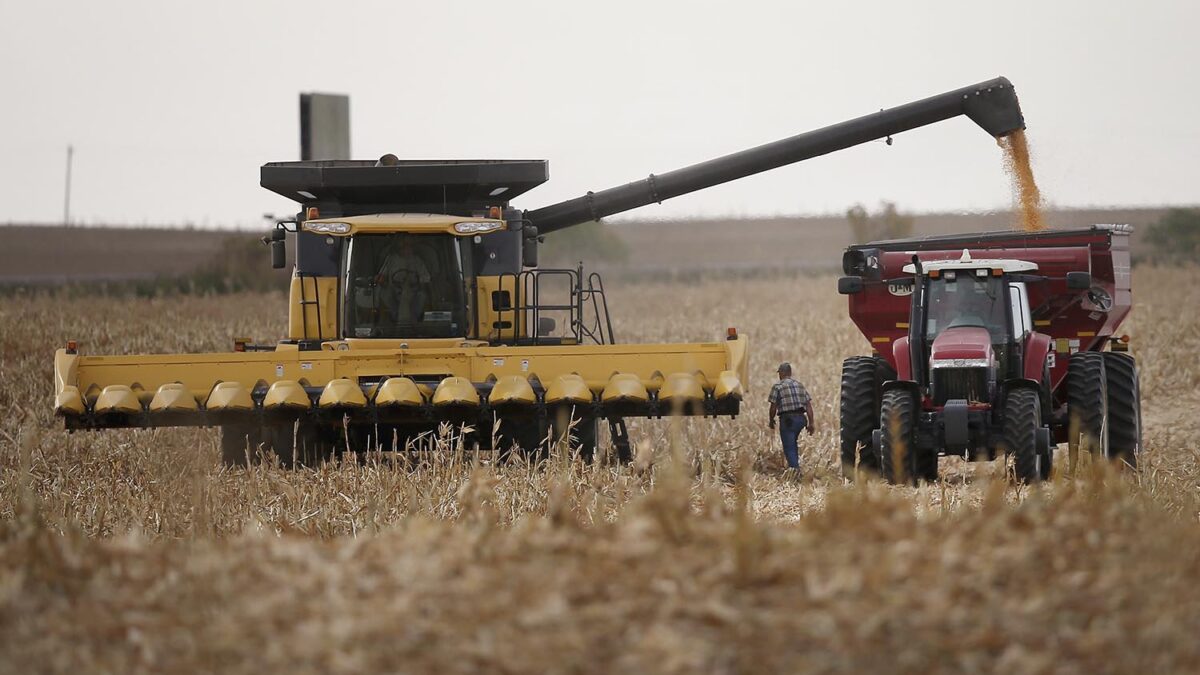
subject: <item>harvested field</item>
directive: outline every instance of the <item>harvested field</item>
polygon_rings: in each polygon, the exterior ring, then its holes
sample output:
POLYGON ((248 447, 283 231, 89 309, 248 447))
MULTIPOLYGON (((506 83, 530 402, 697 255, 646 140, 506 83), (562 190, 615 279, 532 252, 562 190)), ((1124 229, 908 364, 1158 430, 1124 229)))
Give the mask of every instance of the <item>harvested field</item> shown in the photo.
POLYGON ((734 421, 642 422, 633 430, 639 457, 630 467, 587 466, 557 455, 546 466, 504 465, 459 452, 451 429, 437 455, 399 466, 378 457, 311 470, 221 469, 215 433, 199 430, 122 431, 67 435, 50 415, 52 348, 72 337, 89 353, 224 349, 235 334, 270 340, 282 332, 285 299, 277 294, 132 300, 19 293, 0 298, 0 402, 8 413, 0 425, 0 666, 5 672, 528 672, 993 671, 1028 672, 1196 672, 1200 664, 1200 452, 1200 319, 1183 310, 1200 306, 1200 269, 1135 269, 1136 307, 1127 328, 1142 369, 1146 440, 1141 473, 1118 473, 1086 460, 1078 476, 1027 489, 1005 481, 1002 465, 943 461, 943 481, 919 488, 844 483, 836 466, 836 409, 840 360, 865 349, 827 275, 609 286, 620 341, 712 340, 731 324, 752 338, 755 377, 745 413, 734 421), (775 362, 790 359, 816 399, 817 434, 801 437, 803 480, 784 478, 777 438, 766 427, 765 397, 775 362))

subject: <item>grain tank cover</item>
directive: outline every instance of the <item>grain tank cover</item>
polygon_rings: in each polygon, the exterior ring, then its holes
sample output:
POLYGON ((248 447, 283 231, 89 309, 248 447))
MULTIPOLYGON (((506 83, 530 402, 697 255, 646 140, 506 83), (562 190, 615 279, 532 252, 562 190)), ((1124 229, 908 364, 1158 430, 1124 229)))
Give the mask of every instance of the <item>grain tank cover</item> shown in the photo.
POLYGON ((530 190, 548 180, 548 163, 544 160, 393 160, 384 165, 374 160, 345 160, 274 162, 263 165, 260 172, 260 186, 305 205, 320 205, 323 213, 330 210, 346 215, 386 211, 429 211, 443 213, 457 213, 490 206, 506 206, 511 199, 530 190))

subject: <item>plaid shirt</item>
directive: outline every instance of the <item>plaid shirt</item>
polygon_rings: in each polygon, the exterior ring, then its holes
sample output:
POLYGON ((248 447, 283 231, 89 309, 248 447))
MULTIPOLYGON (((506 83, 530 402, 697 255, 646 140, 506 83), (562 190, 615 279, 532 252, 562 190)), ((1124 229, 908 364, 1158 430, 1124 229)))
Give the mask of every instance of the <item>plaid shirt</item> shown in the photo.
POLYGON ((811 398, 804 385, 794 379, 787 377, 774 384, 769 395, 769 403, 776 405, 778 414, 805 411, 807 405, 811 402, 811 398))

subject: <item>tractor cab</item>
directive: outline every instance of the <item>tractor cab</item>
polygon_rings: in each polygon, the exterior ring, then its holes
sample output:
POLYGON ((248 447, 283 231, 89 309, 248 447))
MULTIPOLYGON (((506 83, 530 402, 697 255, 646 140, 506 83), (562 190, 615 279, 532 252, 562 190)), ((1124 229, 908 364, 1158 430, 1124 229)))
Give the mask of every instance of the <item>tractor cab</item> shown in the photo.
POLYGON ((994 398, 996 381, 1019 376, 1023 345, 1033 327, 1026 284, 1022 276, 1037 272, 1036 263, 1017 260, 973 259, 965 249, 960 259, 908 264, 902 270, 916 276, 910 342, 913 358, 913 372, 920 377, 928 372, 928 378, 921 383, 929 387, 933 405, 942 405, 949 399, 962 399, 977 403, 990 403, 994 398))

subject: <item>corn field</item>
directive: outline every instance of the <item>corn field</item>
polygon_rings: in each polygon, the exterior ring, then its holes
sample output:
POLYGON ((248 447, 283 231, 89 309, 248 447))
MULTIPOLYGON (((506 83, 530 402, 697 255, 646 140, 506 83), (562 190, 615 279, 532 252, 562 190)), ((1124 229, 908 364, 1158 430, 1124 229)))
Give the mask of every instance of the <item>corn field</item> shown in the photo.
POLYGON ((1136 268, 1134 313, 1125 327, 1141 369, 1146 444, 1139 472, 1119 471, 1085 457, 1077 473, 1029 488, 1007 480, 1004 464, 942 459, 942 481, 916 488, 842 479, 838 458, 837 400, 841 360, 869 348, 850 322, 831 275, 608 284, 617 337, 621 342, 714 341, 731 325, 751 339, 753 377, 742 415, 735 419, 639 421, 631 426, 637 457, 627 466, 581 463, 559 448, 546 463, 494 463, 461 447, 461 429, 441 428, 429 452, 403 460, 378 455, 309 469, 221 468, 216 430, 174 429, 67 434, 52 416, 52 353, 69 338, 90 354, 226 350, 235 335, 271 342, 284 332, 285 298, 278 294, 130 299, 28 293, 0 298, 0 546, 0 672, 863 672, 1198 672, 1200 666, 1200 336, 1200 269, 1136 268), (815 434, 800 436, 802 476, 787 475, 776 434, 767 428, 766 397, 777 364, 786 359, 815 398, 815 434))

